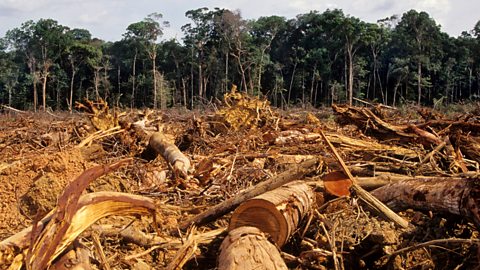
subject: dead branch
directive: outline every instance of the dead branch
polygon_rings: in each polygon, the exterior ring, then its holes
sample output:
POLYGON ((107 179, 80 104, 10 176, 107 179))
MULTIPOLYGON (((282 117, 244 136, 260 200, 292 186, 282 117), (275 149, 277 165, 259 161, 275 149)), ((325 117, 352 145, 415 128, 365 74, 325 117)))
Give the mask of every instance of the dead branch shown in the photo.
POLYGON ((247 200, 271 190, 272 190, 292 181, 298 179, 304 175, 314 171, 318 162, 318 159, 310 159, 297 165, 293 168, 281 173, 274 177, 257 185, 240 192, 235 196, 205 211, 182 223, 179 227, 183 230, 190 226, 191 224, 202 225, 224 215, 236 207, 241 203, 247 200))
POLYGON ((399 216, 380 201, 374 197, 360 186, 359 186, 357 182, 346 165, 343 160, 338 153, 333 145, 331 144, 322 131, 320 131, 322 136, 329 147, 345 173, 352 182, 352 190, 366 203, 371 207, 377 211, 383 214, 389 219, 393 221, 397 224, 405 228, 409 226, 408 222, 399 216))
POLYGON ((155 152, 163 157, 167 162, 173 166, 175 172, 178 173, 183 177, 187 177, 190 170, 191 166, 189 158, 184 155, 178 148, 175 144, 169 141, 165 135, 159 132, 154 132, 151 136, 149 141, 149 145, 155 152))
POLYGON ((194 234, 196 233, 196 229, 195 227, 191 227, 186 238, 183 242, 183 244, 179 250, 177 252, 174 258, 173 259, 166 268, 166 270, 170 270, 183 269, 184 264, 194 255, 198 247, 194 234))

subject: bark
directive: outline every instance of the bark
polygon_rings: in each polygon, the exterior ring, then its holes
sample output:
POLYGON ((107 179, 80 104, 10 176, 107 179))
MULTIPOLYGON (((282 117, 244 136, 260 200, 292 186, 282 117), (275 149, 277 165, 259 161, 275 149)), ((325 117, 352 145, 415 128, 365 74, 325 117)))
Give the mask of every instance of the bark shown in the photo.
POLYGON ((352 44, 348 44, 347 46, 348 58, 348 103, 351 107, 353 100, 353 60, 354 54, 352 44))
POLYGON ((241 227, 230 231, 228 235, 223 241, 220 247, 220 254, 218 260, 218 270, 248 270, 252 269, 263 270, 286 270, 288 269, 278 250, 273 244, 268 241, 268 236, 255 227, 241 227))
POLYGON ((298 179, 314 170, 319 160, 315 159, 309 159, 294 167, 268 180, 240 192, 236 196, 226 200, 184 222, 180 226, 181 229, 185 229, 192 224, 195 224, 199 226, 205 224, 218 218, 229 212, 243 202, 254 197, 279 187, 292 181, 298 179))
POLYGON ((135 100, 136 86, 135 82, 136 78, 136 63, 137 55, 138 53, 136 48, 135 51, 132 67, 132 87, 131 104, 131 108, 133 108, 135 104, 135 100))
POLYGON ((421 98, 422 92, 421 83, 422 73, 421 62, 419 59, 418 63, 417 76, 418 74, 417 81, 417 86, 418 96, 417 103, 420 107, 421 102, 421 98))
POLYGON ((298 65, 298 61, 296 61, 294 65, 291 78, 288 91, 287 106, 289 106, 291 98, 291 94, 294 80, 297 66, 298 65))
POLYGON ((277 246, 282 247, 287 241, 296 229, 300 221, 311 209, 315 201, 315 195, 312 189, 303 181, 297 181, 260 195, 241 204, 233 213, 230 221, 229 230, 245 226, 251 226, 259 228, 263 232, 268 233, 277 246))
POLYGON ((76 71, 74 66, 72 62, 72 71, 70 85, 70 92, 69 103, 68 105, 70 113, 72 113, 73 107, 73 94, 74 82, 76 71))
MULTIPOLYGON (((153 84, 153 95, 154 93, 153 101, 154 105, 153 108, 156 109, 157 107, 157 83, 156 59, 157 54, 156 53, 156 46, 154 45, 152 49, 152 51, 150 55, 152 62, 152 66, 153 84)), ((162 101, 165 97, 161 96, 162 101)))
POLYGON ((371 192, 377 198, 392 207, 403 208, 413 208, 460 215, 468 218, 473 221, 478 228, 480 228, 480 179, 477 177, 473 178, 429 178, 410 180, 402 180, 379 188, 371 192))
POLYGON ((156 153, 161 155, 167 162, 173 166, 174 170, 177 175, 179 174, 183 177, 187 177, 188 173, 191 168, 191 164, 189 158, 184 155, 178 148, 175 144, 169 141, 166 136, 159 132, 156 132, 151 135, 149 142, 149 145, 156 153))

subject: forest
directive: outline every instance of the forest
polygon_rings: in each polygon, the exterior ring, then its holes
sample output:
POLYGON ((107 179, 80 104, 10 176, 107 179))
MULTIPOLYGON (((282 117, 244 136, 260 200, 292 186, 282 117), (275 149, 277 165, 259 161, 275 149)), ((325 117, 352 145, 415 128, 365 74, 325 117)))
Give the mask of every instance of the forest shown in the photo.
POLYGON ((162 39, 163 31, 169 24, 160 13, 152 13, 142 20, 128 25, 121 40, 112 42, 93 37, 88 29, 72 29, 52 19, 25 22, 19 27, 9 30, 0 41, 0 104, 24 110, 73 110, 76 101, 101 98, 116 106, 124 108, 153 108, 182 107, 191 108, 219 100, 234 84, 241 91, 268 99, 274 106, 283 108, 293 105, 310 105, 316 107, 338 103, 352 104, 355 99, 363 99, 393 106, 404 104, 441 105, 477 99, 480 95, 480 21, 457 37, 450 37, 428 13, 411 10, 403 14, 381 19, 376 23, 367 23, 338 9, 305 13, 290 19, 273 15, 250 20, 243 19, 239 11, 216 8, 200 8, 184 13, 191 22, 182 26, 183 36, 181 40, 162 39))
POLYGON ((41 270, 90 269, 282 270, 407 269, 480 269, 480 21, 457 37, 449 37, 428 13, 413 10, 369 24, 338 9, 302 14, 290 19, 274 15, 246 21, 238 11, 202 8, 188 11, 182 40, 166 39, 163 34, 169 24, 160 13, 152 13, 140 21, 128 25, 121 40, 112 42, 96 38, 86 29, 71 29, 50 18, 27 22, 6 32, 0 43, 0 270, 13 269, 41 270))

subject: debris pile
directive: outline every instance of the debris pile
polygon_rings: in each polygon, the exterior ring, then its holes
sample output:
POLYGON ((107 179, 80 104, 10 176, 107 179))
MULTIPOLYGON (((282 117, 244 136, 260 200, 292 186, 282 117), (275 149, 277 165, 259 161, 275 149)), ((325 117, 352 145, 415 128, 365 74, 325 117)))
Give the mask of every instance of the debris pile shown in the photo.
POLYGON ((477 114, 447 115, 424 108, 406 113, 394 108, 381 106, 359 107, 337 105, 319 110, 282 112, 270 107, 267 101, 233 90, 225 96, 223 107, 202 113, 178 110, 113 112, 104 101, 77 104, 85 113, 72 114, 9 112, 0 117, 0 269, 65 269, 77 267, 88 269, 329 269, 473 269, 480 265, 478 258, 480 218, 480 122, 477 114))

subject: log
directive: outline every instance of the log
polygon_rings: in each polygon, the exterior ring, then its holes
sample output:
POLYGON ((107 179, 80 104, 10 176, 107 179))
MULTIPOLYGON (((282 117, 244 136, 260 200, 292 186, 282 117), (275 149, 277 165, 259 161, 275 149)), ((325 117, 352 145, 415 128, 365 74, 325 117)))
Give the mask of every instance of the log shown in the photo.
POLYGON ((261 194, 279 187, 294 180, 298 179, 304 175, 314 171, 319 160, 315 158, 307 160, 284 172, 268 180, 251 187, 240 192, 235 196, 226 200, 182 223, 179 227, 183 230, 187 228, 192 224, 195 224, 199 226, 207 223, 227 213, 245 201, 261 194))
POLYGON ((183 177, 187 177, 188 173, 191 168, 191 164, 189 158, 184 155, 178 148, 175 144, 170 141, 163 133, 159 132, 154 132, 151 136, 149 140, 149 147, 153 149, 156 153, 162 156, 168 163, 172 165, 176 174, 179 174, 183 177))
POLYGON ((218 270, 248 270, 252 269, 261 270, 286 270, 288 269, 278 250, 273 244, 269 242, 266 235, 257 228, 253 227, 239 227, 229 232, 228 236, 223 241, 220 247, 220 254, 218 260, 218 270))
POLYGON ((440 178, 429 178, 410 180, 403 180, 383 186, 371 192, 371 194, 391 207, 404 208, 413 208, 454 214, 464 216, 472 220, 479 229, 480 227, 480 177, 470 178, 440 178))
POLYGON ((277 246, 282 247, 287 241, 296 229, 300 221, 311 209, 315 201, 315 195, 311 187, 302 181, 297 181, 260 195, 243 203, 236 209, 232 215, 229 226, 229 230, 245 226, 251 226, 259 228, 263 232, 268 233, 277 246))

